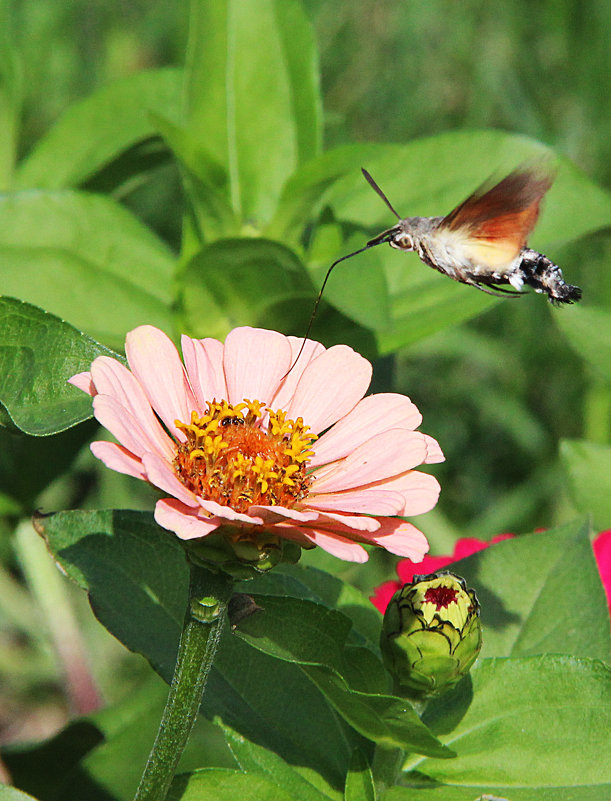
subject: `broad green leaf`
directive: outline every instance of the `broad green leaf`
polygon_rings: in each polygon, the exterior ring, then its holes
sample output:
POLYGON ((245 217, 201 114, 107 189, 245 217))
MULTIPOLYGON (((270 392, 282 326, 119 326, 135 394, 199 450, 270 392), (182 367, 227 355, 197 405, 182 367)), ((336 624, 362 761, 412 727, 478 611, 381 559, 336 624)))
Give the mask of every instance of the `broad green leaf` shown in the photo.
POLYGON ((0 191, 5 191, 11 188, 15 163, 17 154, 19 119, 22 101, 22 79, 20 58, 15 43, 15 35, 11 19, 14 10, 11 4, 3 1, 0 5, 0 191))
POLYGON ((434 755, 441 759, 447 759, 454 756, 453 750, 440 743, 418 716, 410 703, 406 700, 389 695, 357 692, 351 689, 339 675, 324 667, 303 665, 302 669, 316 685, 340 714, 357 731, 365 737, 383 746, 397 747, 417 753, 434 755))
POLYGON ((194 337, 214 336, 223 339, 230 330, 238 325, 260 326, 303 334, 311 311, 310 303, 313 293, 311 282, 302 264, 292 251, 277 243, 262 239, 244 239, 218 241, 203 248, 186 266, 179 278, 179 285, 185 329, 194 337))
POLYGON ((265 575, 256 577, 249 585, 249 591, 269 595, 288 596, 310 600, 341 612, 351 620, 353 627, 349 635, 348 641, 366 645, 377 649, 381 625, 381 616, 366 596, 355 587, 321 570, 301 564, 292 565, 282 564, 275 570, 265 575))
POLYGON ((51 311, 98 339, 116 347, 122 346, 126 330, 148 322, 170 331, 172 324, 170 309, 173 258, 163 243, 124 208, 107 198, 68 191, 23 192, 0 199, 0 278, 4 292, 51 311))
MULTIPOLYGON (((264 230, 265 235, 294 246, 300 245, 304 230, 319 209, 327 191, 340 177, 349 173, 360 172, 360 166, 376 156, 381 146, 377 144, 358 144, 339 147, 321 154, 299 167, 286 183, 273 218, 264 230)), ((365 220, 362 225, 368 225, 365 220)))
MULTIPOLYGON (((324 298, 344 314, 362 325, 374 329, 387 329, 390 323, 390 307, 389 292, 380 252, 376 251, 369 254, 360 254, 337 265, 332 272, 324 292, 324 298), (339 275, 334 274, 337 268, 339 275)), ((318 227, 312 246, 308 252, 309 269, 320 288, 333 262, 342 255, 360 249, 361 243, 352 238, 342 246, 339 225, 327 225, 318 227)))
POLYGON ((235 801, 241 797, 250 801, 298 801, 298 797, 292 795, 274 781, 258 775, 253 775, 225 769, 211 768, 175 777, 167 796, 167 801, 235 801))
POLYGON ((289 765, 276 754, 251 742, 228 727, 222 726, 227 742, 241 770, 250 775, 257 774, 266 777, 275 782, 293 797, 301 801, 327 801, 338 798, 336 791, 318 775, 307 778, 302 775, 295 766, 289 765), (316 785, 311 782, 316 780, 316 785))
POLYGON ((36 188, 55 189, 79 186, 134 145, 157 133, 150 112, 157 112, 173 118, 179 118, 180 109, 182 73, 174 69, 161 69, 131 75, 100 89, 83 100, 69 107, 46 135, 39 142, 20 166, 17 178, 18 189, 36 188))
POLYGON ((551 787, 500 787, 496 785, 487 786, 479 781, 474 782, 472 786, 461 786, 432 783, 418 784, 414 781, 409 787, 395 787, 390 789, 384 797, 384 801, 414 801, 416 791, 418 801, 533 801, 536 797, 536 801, 608 801, 611 790, 611 785, 606 783, 593 786, 587 783, 587 776, 583 784, 566 787, 555 786, 551 787))
POLYGON ((114 353, 52 314, 12 298, 0 297, 0 402, 8 412, 13 423, 27 434, 41 436, 60 432, 92 416, 91 398, 67 383, 67 379, 77 373, 88 369, 93 359, 100 355, 118 357, 114 353))
POLYGON ((13 787, 9 787, 8 785, 0 785, 0 801, 36 801, 34 797, 19 790, 13 787))
MULTIPOLYGON (((228 191, 228 176, 224 168, 212 159, 204 149, 202 144, 186 126, 176 124, 164 117, 157 115, 154 120, 160 132, 182 167, 186 193, 192 205, 187 220, 193 227, 198 245, 223 237, 236 236, 239 232, 239 222, 229 202, 228 191)), ((183 258, 187 251, 183 242, 183 258)))
POLYGON ((236 633, 256 648, 279 659, 300 664, 310 664, 327 665, 337 670, 341 669, 343 647, 350 629, 350 621, 342 613, 306 600, 283 597, 251 595, 260 610, 237 624, 236 633))
POLYGON ((611 382, 611 312, 599 308, 576 306, 570 314, 556 315, 557 322, 573 348, 588 364, 594 371, 602 376, 607 382, 611 382))
POLYGON ((350 769, 347 775, 345 788, 344 801, 376 801, 376 795, 371 770, 367 761, 362 753, 355 751, 350 769))
POLYGON ((579 521, 551 531, 526 535, 499 542, 492 546, 452 565, 452 571, 465 578, 468 585, 475 588, 480 602, 483 631, 482 656, 521 656, 549 653, 569 654, 608 660, 611 647, 607 604, 590 543, 588 526, 579 521))
MULTIPOLYGON (((99 620, 130 649, 143 654, 168 683, 172 675, 187 595, 188 571, 182 547, 174 536, 156 526, 149 514, 108 510, 101 512, 63 512, 38 522, 54 556, 71 578, 88 590, 91 604, 99 620)), ((343 782, 353 748, 366 746, 365 742, 336 715, 335 711, 296 665, 281 661, 254 649, 226 629, 208 683, 202 710, 210 719, 218 717, 249 739, 275 751, 286 761, 312 768, 335 786, 343 782)))
POLYGON ((285 182, 298 164, 315 155, 319 147, 321 126, 316 53, 313 34, 309 22, 297 0, 223 0, 216 3, 196 3, 192 5, 189 48, 186 72, 189 126, 205 144, 210 156, 225 167, 229 175, 231 201, 235 212, 243 220, 260 226, 271 218, 285 182))
POLYGON ((599 530, 611 527, 611 447, 579 440, 562 440, 560 446, 560 453, 563 466, 567 476, 573 502, 580 512, 592 515, 594 527, 599 530))
MULTIPOLYGON (((363 736, 382 744, 402 747, 407 749, 449 757, 452 753, 439 745, 422 724, 409 702, 388 695, 356 691, 348 686, 343 674, 353 671, 343 669, 341 649, 348 633, 347 620, 342 614, 303 600, 252 595, 261 610, 240 622, 235 633, 255 648, 278 659, 300 664, 304 672, 321 691, 339 713, 363 736)), ((377 660, 369 663, 379 675, 384 673, 381 663, 377 660)))
MULTIPOLYGON (((442 760, 410 756, 404 766, 404 770, 415 771, 415 775, 404 774, 402 784, 416 788, 430 780, 444 784, 459 785, 505 797, 527 799, 526 795, 514 796, 514 790, 530 789, 532 798, 539 798, 538 789, 556 789, 566 794, 545 798, 578 798, 565 793, 568 788, 580 788, 585 785, 599 789, 611 783, 611 764, 607 758, 611 720, 611 685, 609 669, 600 662, 564 656, 542 656, 538 657, 485 659, 453 691, 429 703, 423 718, 440 737, 456 751, 457 759, 442 760)), ((601 794, 584 797, 602 799, 601 794)))

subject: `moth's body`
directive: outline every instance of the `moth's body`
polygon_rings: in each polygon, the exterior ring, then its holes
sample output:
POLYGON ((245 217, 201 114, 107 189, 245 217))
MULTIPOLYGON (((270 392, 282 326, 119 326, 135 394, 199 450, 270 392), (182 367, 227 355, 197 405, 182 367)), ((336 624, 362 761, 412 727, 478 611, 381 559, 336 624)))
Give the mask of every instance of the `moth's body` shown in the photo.
MULTIPOLYGON (((492 294, 511 291, 497 287, 506 283, 519 293, 526 284, 541 293, 546 293, 553 303, 570 303, 581 298, 580 288, 565 283, 560 268, 544 255, 527 247, 526 240, 537 219, 541 199, 551 184, 551 177, 528 168, 520 168, 491 188, 481 187, 445 217, 406 217, 367 243, 369 247, 386 241, 395 249, 415 252, 424 263, 455 280, 492 294), (495 291, 486 287, 496 287, 495 291)), ((367 172, 363 171, 368 181, 397 217, 388 200, 367 172)))

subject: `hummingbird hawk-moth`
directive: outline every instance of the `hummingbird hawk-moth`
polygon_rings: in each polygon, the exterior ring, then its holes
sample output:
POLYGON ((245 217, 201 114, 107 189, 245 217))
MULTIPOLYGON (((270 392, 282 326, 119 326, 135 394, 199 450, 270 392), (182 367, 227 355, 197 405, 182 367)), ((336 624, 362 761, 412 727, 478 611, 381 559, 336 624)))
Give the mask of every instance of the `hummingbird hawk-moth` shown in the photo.
POLYGON ((530 286, 537 292, 547 294, 552 304, 571 303, 581 298, 581 288, 565 283, 561 269, 543 254, 527 247, 527 240, 537 221, 541 200, 553 182, 553 174, 542 166, 523 166, 516 169, 496 184, 484 183, 444 217, 410 217, 402 219, 369 173, 363 168, 363 175, 398 220, 397 224, 367 242, 366 248, 386 242, 396 249, 416 252, 423 262, 455 280, 491 294, 522 294, 523 286, 530 286), (515 291, 497 286, 508 283, 515 291))
POLYGON ((581 299, 581 289, 564 281, 561 269, 546 256, 528 247, 527 240, 536 223, 542 199, 553 183, 554 174, 544 163, 536 165, 522 165, 498 182, 487 181, 445 216, 401 218, 384 193, 368 172, 362 167, 364 177, 399 222, 368 241, 365 246, 336 260, 328 269, 315 303, 306 334, 308 336, 327 282, 332 271, 337 264, 374 246, 385 243, 399 250, 415 252, 424 263, 455 280, 495 296, 516 297, 524 294, 523 287, 532 287, 536 292, 546 294, 553 304, 569 304, 581 299), (511 289, 500 286, 508 284, 511 289))

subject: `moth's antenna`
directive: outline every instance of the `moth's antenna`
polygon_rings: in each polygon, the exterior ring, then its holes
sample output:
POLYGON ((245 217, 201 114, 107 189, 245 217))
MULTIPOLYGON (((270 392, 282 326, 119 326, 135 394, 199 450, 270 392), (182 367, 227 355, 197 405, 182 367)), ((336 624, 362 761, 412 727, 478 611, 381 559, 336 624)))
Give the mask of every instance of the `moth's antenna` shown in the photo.
POLYGON ((401 219, 400 215, 398 214, 384 193, 367 170, 365 168, 361 168, 362 173, 367 181, 374 190, 387 206, 391 212, 395 215, 397 219, 401 219))
POLYGON ((384 232, 388 234, 387 238, 373 240, 369 242, 363 247, 334 261, 329 268, 326 274, 315 302, 303 341, 299 351, 297 355, 286 374, 282 378, 283 381, 296 365, 303 351, 307 339, 309 335, 316 316, 318 307, 328 280, 332 271, 336 265, 345 260, 361 253, 370 248, 383 242, 389 241, 390 237, 390 233, 384 232))

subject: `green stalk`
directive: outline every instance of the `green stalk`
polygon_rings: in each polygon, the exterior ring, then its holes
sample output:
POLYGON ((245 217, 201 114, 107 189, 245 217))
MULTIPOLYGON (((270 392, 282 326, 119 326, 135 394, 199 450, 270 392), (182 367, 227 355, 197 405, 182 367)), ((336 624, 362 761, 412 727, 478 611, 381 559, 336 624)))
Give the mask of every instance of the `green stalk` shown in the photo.
POLYGON ((227 613, 227 603, 232 593, 233 585, 232 580, 223 574, 212 574, 198 565, 192 563, 188 606, 186 611, 174 675, 159 729, 140 782, 134 801, 164 801, 196 718, 210 670, 217 650, 227 613))

